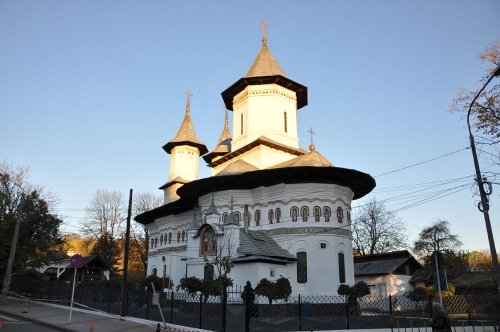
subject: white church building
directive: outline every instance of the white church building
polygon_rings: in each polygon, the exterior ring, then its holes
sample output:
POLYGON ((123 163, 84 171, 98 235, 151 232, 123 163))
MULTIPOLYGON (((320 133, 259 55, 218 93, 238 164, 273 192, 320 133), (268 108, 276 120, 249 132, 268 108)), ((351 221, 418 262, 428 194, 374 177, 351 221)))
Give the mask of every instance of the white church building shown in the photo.
POLYGON ((227 111, 223 129, 215 148, 211 151, 197 138, 191 117, 189 94, 184 119, 175 137, 162 147, 170 156, 170 170, 168 181, 159 188, 164 191, 164 205, 135 217, 136 221, 146 226, 149 236, 148 274, 168 277, 177 285, 184 276, 205 277, 207 272, 204 257, 210 258, 220 251, 231 257, 234 265, 229 275, 235 285, 244 285, 248 279, 254 287, 263 277, 273 281, 283 275, 290 280, 293 294, 336 294, 339 284, 354 284, 351 221, 351 202, 369 193, 375 186, 375 181, 370 175, 351 169, 336 167, 319 153, 311 143, 307 151, 299 146, 297 112, 307 104, 307 88, 287 77, 270 51, 264 34, 261 48, 246 75, 222 92, 222 98, 232 117, 232 135, 229 129, 227 111), (201 156, 212 170, 212 177, 198 179, 198 165, 201 156))

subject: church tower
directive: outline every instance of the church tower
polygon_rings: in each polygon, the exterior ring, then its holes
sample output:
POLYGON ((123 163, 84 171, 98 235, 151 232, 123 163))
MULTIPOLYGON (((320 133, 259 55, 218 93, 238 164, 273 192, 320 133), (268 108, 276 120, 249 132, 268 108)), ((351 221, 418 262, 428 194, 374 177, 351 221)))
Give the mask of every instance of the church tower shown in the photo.
POLYGON ((167 183, 160 187, 164 192, 164 204, 177 200, 179 198, 176 192, 179 187, 188 182, 198 179, 198 174, 199 156, 209 152, 207 148, 202 142, 197 139, 193 124, 190 115, 190 99, 192 95, 190 92, 186 92, 187 97, 185 115, 180 127, 176 135, 173 139, 163 146, 164 150, 171 155, 170 162, 170 171, 167 183))
POLYGON ((246 74, 246 75, 222 93, 223 98, 227 108, 233 111, 233 139, 232 148, 235 150, 253 141, 263 135, 270 139, 288 146, 299 148, 299 141, 297 133, 297 110, 307 104, 307 88, 288 79, 267 45, 267 25, 263 21, 263 30, 262 45, 260 50, 246 74))
POLYGON ((231 143, 232 139, 231 134, 229 130, 228 117, 228 112, 226 108, 225 113, 225 117, 224 126, 217 143, 216 147, 211 151, 203 156, 203 158, 209 165, 213 161, 217 160, 222 156, 230 152, 231 152, 231 143))
POLYGON ((307 105, 307 87, 293 81, 287 77, 268 47, 267 38, 267 26, 263 21, 263 35, 261 48, 245 76, 225 90, 222 95, 226 108, 233 112, 233 136, 231 146, 231 153, 208 164, 217 173, 228 165, 240 159, 260 169, 266 168, 278 163, 288 160, 304 153, 299 147, 299 140, 297 130, 297 113, 299 109, 307 105), (260 148, 263 144, 276 151, 265 151, 260 148), (251 150, 255 150, 250 154, 242 155, 251 150), (231 158, 234 154, 238 158, 231 158))

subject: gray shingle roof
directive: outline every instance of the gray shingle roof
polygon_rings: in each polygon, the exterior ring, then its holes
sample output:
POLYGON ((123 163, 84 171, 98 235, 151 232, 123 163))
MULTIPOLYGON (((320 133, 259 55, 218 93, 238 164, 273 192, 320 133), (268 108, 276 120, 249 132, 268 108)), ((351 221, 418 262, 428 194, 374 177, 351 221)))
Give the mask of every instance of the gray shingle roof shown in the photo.
POLYGON ((240 229, 240 245, 238 249, 238 258, 234 259, 235 262, 239 262, 261 260, 270 261, 268 262, 284 263, 296 260, 296 257, 281 247, 270 237, 258 231, 249 231, 245 233, 244 229, 240 229))
POLYGON ((409 258, 394 258, 396 259, 391 259, 371 261, 361 262, 357 262, 354 264, 355 276, 364 275, 387 274, 392 272, 407 261, 409 258))

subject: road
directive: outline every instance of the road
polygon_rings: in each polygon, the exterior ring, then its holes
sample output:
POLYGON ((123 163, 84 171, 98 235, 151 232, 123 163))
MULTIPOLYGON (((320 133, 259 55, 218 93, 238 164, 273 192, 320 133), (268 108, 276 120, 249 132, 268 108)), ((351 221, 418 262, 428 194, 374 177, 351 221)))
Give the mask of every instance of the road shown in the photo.
POLYGON ((35 331, 40 332, 53 332, 58 330, 25 320, 16 318, 2 313, 0 316, 0 332, 31 332, 35 331))

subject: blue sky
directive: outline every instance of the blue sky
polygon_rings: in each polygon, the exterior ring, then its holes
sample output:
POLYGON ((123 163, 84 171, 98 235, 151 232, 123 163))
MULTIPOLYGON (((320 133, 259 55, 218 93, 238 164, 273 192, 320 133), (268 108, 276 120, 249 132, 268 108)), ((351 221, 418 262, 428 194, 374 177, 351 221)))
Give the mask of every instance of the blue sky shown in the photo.
MULTIPOLYGON (((167 179, 169 158, 160 147, 175 135, 184 114, 185 91, 192 90, 192 117, 199 138, 212 150, 222 129, 224 113, 221 92, 245 74, 260 47, 261 33, 259 22, 264 18, 269 22, 268 45, 288 77, 309 87, 309 105, 299 111, 299 133, 302 148, 309 145, 308 129, 313 126, 317 150, 337 166, 358 169, 374 176, 465 148, 468 142, 464 118, 447 111, 458 87, 477 89, 487 66, 478 60, 478 54, 500 37, 500 3, 496 1, 180 1, 4 1, 0 2, 0 159, 16 166, 30 166, 32 182, 47 186, 60 197, 59 213, 65 217, 66 231, 75 230, 95 189, 120 190, 126 198, 129 189, 154 192, 167 179)), ((448 219, 468 249, 487 248, 484 220, 473 204, 478 200, 468 188, 462 191, 397 213, 407 223, 410 239, 437 218, 448 219)), ((419 166, 377 177, 377 189, 366 198, 389 199, 426 187, 393 191, 389 188, 432 182, 432 187, 422 191, 422 199, 431 197, 433 191, 472 183, 472 178, 439 185, 436 181, 473 176, 473 167, 470 150, 465 150, 419 166)), ((491 214, 495 239, 500 247, 499 186, 494 186, 491 214)), ((498 174, 498 167, 491 164, 489 156, 482 153, 481 162, 485 170, 498 174)), ((407 207, 412 201, 391 199, 385 204, 391 209, 407 207)), ((209 169, 201 164, 200 177, 209 176, 209 169)), ((352 205, 364 204, 362 199, 352 205)))

